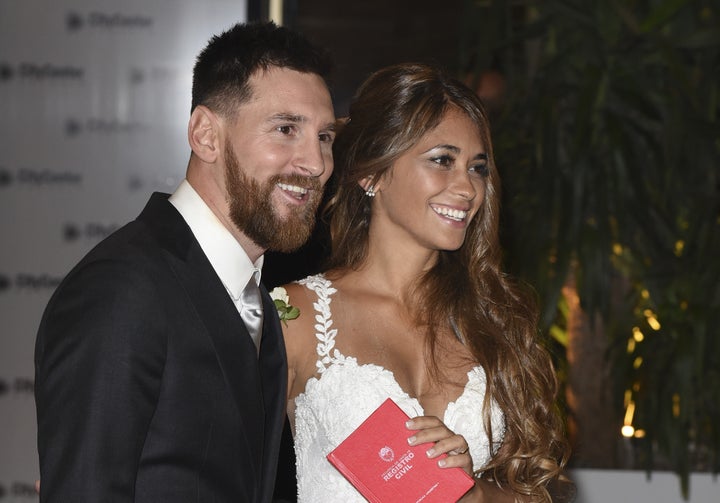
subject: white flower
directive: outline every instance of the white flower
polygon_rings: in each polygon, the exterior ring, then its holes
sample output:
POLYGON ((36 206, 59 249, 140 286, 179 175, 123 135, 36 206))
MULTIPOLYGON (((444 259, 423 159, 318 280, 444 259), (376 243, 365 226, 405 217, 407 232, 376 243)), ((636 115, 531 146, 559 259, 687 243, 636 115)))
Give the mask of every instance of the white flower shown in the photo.
POLYGON ((274 300, 281 300, 285 304, 289 304, 289 297, 285 288, 281 287, 275 287, 270 293, 270 297, 274 300))
POLYGON ((277 310, 279 318, 287 327, 287 321, 295 319, 299 316, 300 313, 299 309, 289 304, 289 297, 286 290, 281 287, 276 287, 269 293, 277 310))

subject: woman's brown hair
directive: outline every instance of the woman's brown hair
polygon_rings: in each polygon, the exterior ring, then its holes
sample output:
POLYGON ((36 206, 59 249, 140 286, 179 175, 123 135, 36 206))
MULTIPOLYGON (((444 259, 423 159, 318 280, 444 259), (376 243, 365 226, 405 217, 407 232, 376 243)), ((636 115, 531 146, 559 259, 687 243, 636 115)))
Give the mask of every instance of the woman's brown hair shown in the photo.
POLYGON ((442 373, 434 357, 439 335, 458 331, 476 361, 485 369, 488 384, 482 419, 491 439, 490 416, 490 397, 499 405, 505 416, 504 437, 487 466, 478 475, 537 499, 549 501, 548 484, 558 479, 568 456, 568 445, 556 407, 557 382, 549 355, 539 341, 536 304, 528 291, 501 270, 501 252, 499 240, 499 200, 500 182, 492 153, 489 123, 480 99, 466 86, 431 65, 403 64, 385 68, 371 75, 359 89, 350 107, 348 120, 338 135, 334 145, 336 189, 325 210, 330 217, 331 252, 328 267, 332 270, 359 269, 367 256, 372 197, 368 198, 358 182, 369 177, 374 183, 391 169, 395 161, 438 125, 451 107, 464 112, 476 125, 488 157, 485 197, 480 210, 470 224, 463 245, 456 251, 440 251, 437 263, 419 279, 414 295, 416 312, 423 313, 421 323, 427 327, 431 372, 437 379, 442 373))

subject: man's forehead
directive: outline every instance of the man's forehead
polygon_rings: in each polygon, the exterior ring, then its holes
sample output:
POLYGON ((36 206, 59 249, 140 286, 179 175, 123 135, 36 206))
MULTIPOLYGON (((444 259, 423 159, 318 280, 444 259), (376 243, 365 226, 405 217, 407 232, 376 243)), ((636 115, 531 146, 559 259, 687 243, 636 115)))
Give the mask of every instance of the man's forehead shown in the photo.
POLYGON ((272 66, 265 68, 260 68, 251 74, 248 80, 249 84, 255 88, 261 88, 266 85, 291 86, 302 86, 322 89, 329 92, 326 83, 322 76, 312 72, 303 72, 289 68, 283 67, 272 66))
POLYGON ((250 79, 252 94, 247 103, 258 105, 265 109, 268 120, 279 120, 283 119, 293 122, 301 123, 317 121, 331 123, 335 121, 334 112, 329 92, 323 78, 313 73, 304 73, 293 70, 275 67, 275 69, 256 72, 250 79))

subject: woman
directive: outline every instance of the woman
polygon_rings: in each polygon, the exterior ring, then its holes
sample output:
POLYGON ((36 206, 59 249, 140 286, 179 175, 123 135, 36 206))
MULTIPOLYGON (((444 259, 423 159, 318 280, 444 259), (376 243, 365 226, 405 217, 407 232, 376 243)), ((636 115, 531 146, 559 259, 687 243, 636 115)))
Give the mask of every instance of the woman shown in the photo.
POLYGON ((558 479, 568 456, 567 445, 554 405, 556 383, 549 357, 536 340, 536 310, 526 295, 500 269, 501 255, 498 236, 499 178, 493 159, 488 120, 475 93, 431 67, 421 65, 398 65, 376 72, 361 86, 352 104, 348 121, 334 145, 337 189, 328 205, 332 249, 327 272, 287 286, 290 304, 300 309, 300 316, 286 324, 285 335, 289 364, 289 392, 288 411, 296 443, 299 501, 365 501, 324 457, 388 397, 392 398, 414 419, 408 428, 418 430, 414 443, 435 442, 430 457, 449 454, 440 464, 446 467, 461 467, 478 481, 462 501, 549 501, 548 484, 558 479))

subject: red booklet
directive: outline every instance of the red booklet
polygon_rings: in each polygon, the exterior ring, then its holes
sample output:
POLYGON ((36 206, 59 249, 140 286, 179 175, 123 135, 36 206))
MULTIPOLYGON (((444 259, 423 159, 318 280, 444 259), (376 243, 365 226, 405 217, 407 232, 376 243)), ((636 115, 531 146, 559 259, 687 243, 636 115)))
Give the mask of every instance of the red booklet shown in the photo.
POLYGON ((328 454, 327 458, 358 490, 370 503, 434 503, 457 502, 475 483, 461 468, 441 468, 436 465, 439 458, 429 459, 425 453, 431 444, 411 446, 406 441, 414 432, 406 428, 405 424, 409 417, 389 398, 336 448, 328 454))

